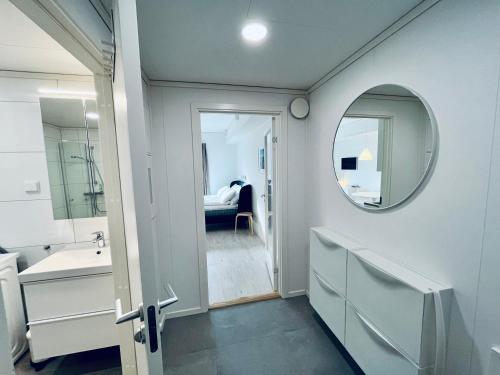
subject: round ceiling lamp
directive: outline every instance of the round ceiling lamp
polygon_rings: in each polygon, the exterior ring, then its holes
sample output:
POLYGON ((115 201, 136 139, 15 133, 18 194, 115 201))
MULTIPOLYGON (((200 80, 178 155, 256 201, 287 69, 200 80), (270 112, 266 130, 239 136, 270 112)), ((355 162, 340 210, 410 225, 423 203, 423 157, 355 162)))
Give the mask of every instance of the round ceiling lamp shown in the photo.
POLYGON ((242 35, 244 39, 248 42, 252 44, 256 44, 262 42, 266 37, 268 33, 267 27, 263 24, 259 22, 253 22, 245 25, 242 30, 242 35))

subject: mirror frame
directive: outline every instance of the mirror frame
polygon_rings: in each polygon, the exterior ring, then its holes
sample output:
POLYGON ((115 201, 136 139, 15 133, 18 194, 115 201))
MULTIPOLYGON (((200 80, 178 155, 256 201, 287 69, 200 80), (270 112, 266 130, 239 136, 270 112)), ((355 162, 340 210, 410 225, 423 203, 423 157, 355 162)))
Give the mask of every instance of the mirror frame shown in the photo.
POLYGON ((413 89, 401 84, 395 83, 384 83, 369 87, 355 97, 343 112, 341 117, 336 126, 332 144, 331 158, 332 166, 337 186, 348 202, 357 208, 370 213, 382 213, 393 209, 402 207, 405 204, 410 203, 427 184, 435 168, 437 162, 439 149, 439 134, 437 122, 433 111, 427 101, 417 92, 413 89), (403 88, 409 91, 419 99, 426 109, 430 119, 432 142, 431 148, 432 152, 431 157, 423 173, 414 188, 402 199, 398 202, 385 207, 368 207, 360 205, 354 202, 344 190, 339 182, 339 177, 335 168, 334 156, 335 148, 335 142, 340 125, 347 112, 358 99, 368 91, 385 85, 398 86, 403 88))

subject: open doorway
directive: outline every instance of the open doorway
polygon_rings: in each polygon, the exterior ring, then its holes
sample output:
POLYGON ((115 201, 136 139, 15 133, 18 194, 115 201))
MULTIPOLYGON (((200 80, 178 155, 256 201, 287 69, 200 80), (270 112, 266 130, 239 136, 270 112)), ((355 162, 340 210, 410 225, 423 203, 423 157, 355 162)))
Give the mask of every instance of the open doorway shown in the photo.
POLYGON ((276 124, 276 116, 265 114, 201 112, 200 117, 201 143, 203 186, 203 213, 205 221, 208 289, 208 306, 213 307, 278 296, 277 291, 277 271, 274 216, 274 176, 276 172, 273 140, 276 124))

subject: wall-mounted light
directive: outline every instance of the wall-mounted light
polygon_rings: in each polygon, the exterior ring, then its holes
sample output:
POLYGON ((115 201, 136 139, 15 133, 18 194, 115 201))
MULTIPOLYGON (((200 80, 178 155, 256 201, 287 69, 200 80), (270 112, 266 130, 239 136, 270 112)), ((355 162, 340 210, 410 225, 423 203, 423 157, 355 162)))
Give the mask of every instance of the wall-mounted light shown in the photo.
POLYGON ((39 94, 50 96, 69 98, 78 99, 96 99, 96 92, 90 91, 85 91, 69 90, 49 88, 40 88, 37 90, 39 94))
POLYGON ((367 148, 364 148, 360 154, 358 159, 364 161, 368 161, 373 160, 373 156, 369 149, 367 148))
POLYGON ((263 24, 259 22, 253 22, 245 25, 242 29, 242 35, 244 39, 248 42, 253 44, 257 44, 263 41, 266 37, 268 33, 267 27, 263 24))
POLYGON ((87 113, 86 114, 86 118, 89 119, 95 120, 99 119, 99 115, 97 113, 93 112, 89 112, 87 113))

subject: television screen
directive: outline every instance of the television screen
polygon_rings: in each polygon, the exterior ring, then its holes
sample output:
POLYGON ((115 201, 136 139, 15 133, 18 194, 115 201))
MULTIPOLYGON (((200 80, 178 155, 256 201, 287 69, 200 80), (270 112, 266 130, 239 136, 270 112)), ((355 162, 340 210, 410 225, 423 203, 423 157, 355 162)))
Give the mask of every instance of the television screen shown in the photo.
POLYGON ((341 159, 341 169, 344 170, 357 170, 357 157, 347 157, 341 159))

